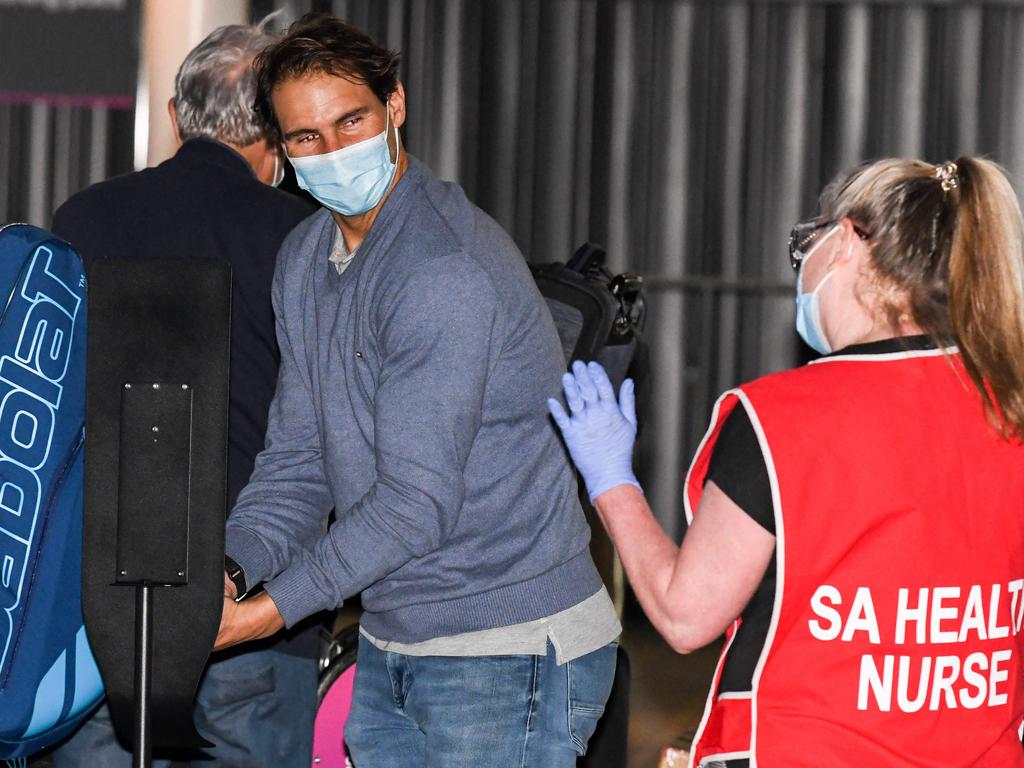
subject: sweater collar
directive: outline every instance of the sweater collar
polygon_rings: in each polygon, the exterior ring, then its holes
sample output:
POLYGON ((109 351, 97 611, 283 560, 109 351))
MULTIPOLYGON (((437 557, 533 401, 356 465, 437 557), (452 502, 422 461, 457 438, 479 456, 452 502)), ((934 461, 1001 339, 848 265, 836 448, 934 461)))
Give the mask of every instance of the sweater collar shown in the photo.
MULTIPOLYGON (((404 210, 403 200, 419 188, 428 177, 428 173, 420 161, 408 154, 408 162, 407 169, 395 185, 358 249, 362 254, 370 251, 383 233, 391 228, 391 224, 404 210)), ((332 226, 337 227, 330 216, 332 226)))

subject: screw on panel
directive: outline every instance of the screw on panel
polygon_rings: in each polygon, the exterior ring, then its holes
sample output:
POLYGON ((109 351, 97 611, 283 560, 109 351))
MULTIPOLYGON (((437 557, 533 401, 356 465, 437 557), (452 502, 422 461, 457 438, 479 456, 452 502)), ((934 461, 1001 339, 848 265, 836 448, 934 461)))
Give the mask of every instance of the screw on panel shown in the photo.
POLYGON ((154 426, 153 425, 152 430, 154 433, 159 432, 159 428, 158 426, 154 426))
POLYGON ((177 576, 180 578, 185 576, 184 571, 180 570, 178 571, 177 572, 177 576))
POLYGON ((158 383, 154 383, 152 386, 153 389, 156 390, 160 388, 160 384, 158 383))
POLYGON ((127 576, 127 570, 121 570, 120 572, 120 576, 123 576, 121 577, 127 576))
POLYGON ((187 384, 182 384, 181 387, 183 390, 187 390, 189 388, 187 384))
POLYGON ((133 386, 129 383, 125 383, 124 386, 125 389, 131 389, 132 387, 133 386))

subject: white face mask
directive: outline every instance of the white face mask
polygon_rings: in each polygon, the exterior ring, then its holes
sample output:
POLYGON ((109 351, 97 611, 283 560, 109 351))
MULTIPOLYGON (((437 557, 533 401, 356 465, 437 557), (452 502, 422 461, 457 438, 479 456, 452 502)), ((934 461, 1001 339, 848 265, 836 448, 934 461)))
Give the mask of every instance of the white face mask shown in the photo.
POLYGON ((276 188, 283 182, 285 175, 284 163, 280 159, 281 151, 274 151, 274 173, 272 181, 270 183, 271 186, 276 188))

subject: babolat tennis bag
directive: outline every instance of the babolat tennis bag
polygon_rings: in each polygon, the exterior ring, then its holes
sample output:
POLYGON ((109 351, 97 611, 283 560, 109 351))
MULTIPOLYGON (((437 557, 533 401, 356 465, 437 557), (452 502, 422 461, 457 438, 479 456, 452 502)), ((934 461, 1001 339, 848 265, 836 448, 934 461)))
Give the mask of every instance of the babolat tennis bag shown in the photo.
POLYGON ((27 756, 63 738, 94 710, 104 689, 86 637, 81 608, 81 565, 86 319, 86 284, 80 256, 66 243, 37 227, 19 224, 0 227, 0 760, 27 756))

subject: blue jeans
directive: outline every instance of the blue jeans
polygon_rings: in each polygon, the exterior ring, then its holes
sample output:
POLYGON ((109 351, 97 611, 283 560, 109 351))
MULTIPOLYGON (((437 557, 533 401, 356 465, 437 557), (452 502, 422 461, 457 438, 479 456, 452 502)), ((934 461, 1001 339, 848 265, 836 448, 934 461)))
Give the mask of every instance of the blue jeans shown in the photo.
MULTIPOLYGON (((199 687, 194 721, 200 734, 216 745, 202 752, 204 757, 192 762, 198 768, 310 768, 312 752, 312 736, 316 705, 317 663, 315 659, 299 657, 271 650, 254 650, 214 660, 208 665, 199 687)), ((131 752, 116 737, 106 703, 54 752, 52 758, 54 768, 131 768, 131 752)), ((156 753, 153 768, 169 768, 171 760, 158 758, 156 753)))
POLYGON ((381 651, 360 636, 353 705, 345 729, 345 738, 357 768, 451 768, 455 766, 507 768, 573 768, 578 755, 584 754, 611 689, 615 669, 617 641, 559 667, 555 662, 555 652, 549 641, 547 656, 420 657, 381 651))

